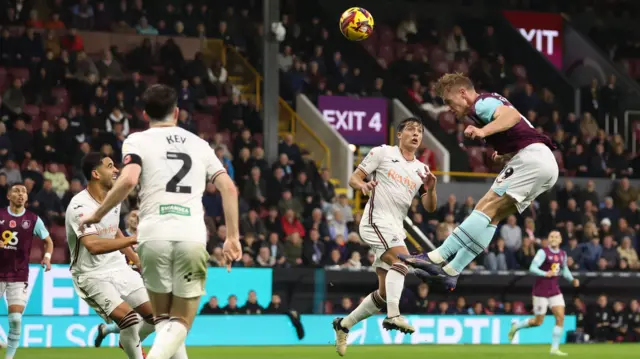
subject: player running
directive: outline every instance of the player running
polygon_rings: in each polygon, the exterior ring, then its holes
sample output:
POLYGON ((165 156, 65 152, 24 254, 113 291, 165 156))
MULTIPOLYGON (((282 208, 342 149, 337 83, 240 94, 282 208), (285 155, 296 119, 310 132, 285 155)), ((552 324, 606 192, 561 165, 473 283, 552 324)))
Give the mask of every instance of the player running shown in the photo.
POLYGON ((7 197, 9 201, 9 206, 0 210, 0 297, 6 296, 8 311, 9 331, 7 337, 5 359, 13 359, 19 344, 21 333, 22 316, 28 300, 29 261, 33 238, 37 236, 44 241, 45 252, 41 261, 42 267, 48 272, 51 268, 50 261, 54 246, 49 234, 39 216, 24 207, 28 199, 28 192, 23 183, 16 183, 9 186, 7 197))
POLYGON ((421 193, 422 204, 427 211, 433 212, 437 207, 436 184, 437 180, 428 167, 415 158, 415 152, 421 143, 424 129, 419 119, 407 118, 398 125, 397 132, 399 146, 382 145, 371 150, 350 178, 349 184, 352 188, 362 191, 365 195, 370 194, 359 229, 362 239, 374 250, 376 259, 373 265, 376 269, 379 286, 377 290, 368 295, 362 303, 345 318, 337 318, 332 322, 336 335, 336 350, 342 357, 346 352, 349 329, 357 323, 379 312, 386 304, 387 316, 383 321, 383 327, 387 330, 398 330, 404 333, 412 333, 416 330, 400 315, 399 302, 404 286, 405 275, 409 272, 409 268, 398 259, 398 255, 409 255, 404 242, 405 236, 403 221, 416 194, 421 193), (366 183, 365 179, 370 176, 371 180, 366 183))
POLYGON ((549 247, 538 250, 529 268, 530 272, 537 276, 533 289, 533 309, 535 317, 524 320, 518 323, 513 324, 509 333, 509 341, 513 341, 515 334, 521 329, 540 326, 543 322, 549 306, 557 322, 552 331, 552 341, 550 355, 567 356, 567 354, 559 350, 559 345, 562 338, 565 313, 565 302, 558 283, 558 276, 562 275, 564 278, 572 283, 574 287, 579 287, 579 280, 573 277, 567 265, 567 255, 565 251, 559 248, 562 241, 561 234, 557 231, 551 231, 548 236, 549 247))
POLYGON ((119 203, 140 183, 140 201, 138 233, 138 252, 140 256, 144 281, 150 296, 156 318, 157 333, 152 347, 148 354, 147 359, 168 359, 178 352, 178 357, 186 357, 184 341, 196 315, 206 280, 208 254, 205 247, 207 239, 202 202, 202 195, 207 181, 212 181, 221 192, 227 230, 227 236, 223 249, 229 270, 232 262, 241 259, 238 224, 238 197, 235 185, 207 142, 176 125, 179 112, 176 90, 164 85, 154 85, 145 91, 143 98, 145 105, 144 117, 150 122, 150 129, 130 135, 125 141, 122 149, 124 166, 113 188, 93 215, 83 218, 82 224, 90 225, 99 221, 119 203))
POLYGON ((547 136, 538 133, 527 119, 518 112, 507 99, 496 93, 477 93, 470 79, 461 74, 445 74, 438 81, 436 87, 438 94, 459 118, 469 117, 476 125, 470 125, 464 130, 465 137, 483 140, 497 151, 493 155, 493 161, 506 164, 490 189, 478 203, 473 211, 449 236, 440 247, 428 253, 415 256, 400 256, 404 262, 418 269, 414 272, 423 279, 433 276, 441 277, 447 290, 454 290, 460 274, 465 267, 487 247, 493 237, 498 223, 516 211, 522 213, 534 199, 554 186, 559 174, 558 166, 552 151, 555 147, 547 136), (454 257, 447 265, 446 261, 452 256, 454 257))
MULTIPOLYGON (((120 205, 116 206, 98 222, 86 227, 80 227, 81 220, 89 216, 98 208, 113 185, 118 172, 112 160, 96 152, 86 154, 82 162, 82 171, 88 182, 87 188, 74 196, 67 207, 65 222, 68 243, 71 254, 71 263, 70 267, 74 287, 79 296, 107 322, 115 322, 120 332, 120 344, 130 359, 142 359, 144 355, 140 343, 155 330, 151 305, 141 277, 127 265, 126 257, 137 258, 131 247, 136 241, 136 237, 125 237, 119 229, 120 205), (141 322, 138 314, 143 318, 141 322)), ((107 334, 105 325, 101 325, 98 336, 104 338, 107 334)))

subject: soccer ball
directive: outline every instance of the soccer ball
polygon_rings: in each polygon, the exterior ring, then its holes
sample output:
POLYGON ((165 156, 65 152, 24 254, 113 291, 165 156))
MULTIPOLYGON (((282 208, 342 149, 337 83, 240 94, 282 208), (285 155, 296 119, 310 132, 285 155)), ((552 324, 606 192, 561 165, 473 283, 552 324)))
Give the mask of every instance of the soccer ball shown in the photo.
POLYGON ((358 7, 354 7, 345 11, 340 18, 340 31, 348 40, 355 41, 361 41, 368 38, 372 34, 374 25, 374 20, 370 12, 363 8, 358 7))

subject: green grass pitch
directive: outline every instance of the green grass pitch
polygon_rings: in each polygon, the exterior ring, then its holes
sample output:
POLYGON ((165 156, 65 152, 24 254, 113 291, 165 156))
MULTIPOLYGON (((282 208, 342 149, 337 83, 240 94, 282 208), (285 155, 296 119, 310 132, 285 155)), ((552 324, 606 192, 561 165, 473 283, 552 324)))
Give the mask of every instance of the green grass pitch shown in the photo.
MULTIPOLYGON (((398 346, 390 345, 386 346, 356 346, 350 347, 344 359, 400 358, 409 356, 419 359, 447 359, 458 358, 481 359, 513 358, 518 359, 536 359, 548 357, 549 345, 502 345, 498 346, 480 345, 428 345, 398 346)), ((312 359, 339 358, 332 346, 299 347, 194 347, 188 348, 189 359, 279 359, 283 358, 302 359, 312 359)), ((71 359, 80 358, 103 359, 123 359, 127 357, 119 348, 49 348, 45 349, 25 348, 20 348, 16 355, 16 359, 71 359)), ((583 345, 565 345, 560 348, 568 353, 570 358, 589 359, 623 359, 640 358, 640 344, 585 344, 583 345)))

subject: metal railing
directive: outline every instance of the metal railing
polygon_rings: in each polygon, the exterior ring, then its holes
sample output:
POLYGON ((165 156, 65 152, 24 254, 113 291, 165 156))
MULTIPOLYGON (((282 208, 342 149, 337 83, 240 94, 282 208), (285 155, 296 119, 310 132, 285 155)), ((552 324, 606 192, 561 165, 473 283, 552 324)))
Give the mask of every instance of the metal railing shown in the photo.
POLYGON ((331 170, 331 152, 328 146, 322 140, 304 121, 291 107, 288 103, 279 97, 279 132, 281 136, 287 133, 293 134, 296 143, 303 144, 304 148, 310 152, 312 157, 320 167, 325 167, 331 170))
POLYGON ((242 95, 245 99, 255 101, 257 108, 261 108, 261 87, 262 77, 259 73, 235 48, 227 46, 225 49, 226 67, 228 75, 229 81, 242 95))
POLYGON ((627 110, 624 114, 624 119, 625 127, 627 130, 625 133, 625 144, 628 149, 629 145, 627 141, 628 132, 631 132, 631 150, 634 155, 637 151, 637 140, 638 142, 637 134, 637 130, 640 123, 640 110, 627 110), (630 128, 629 123, 633 123, 630 128))

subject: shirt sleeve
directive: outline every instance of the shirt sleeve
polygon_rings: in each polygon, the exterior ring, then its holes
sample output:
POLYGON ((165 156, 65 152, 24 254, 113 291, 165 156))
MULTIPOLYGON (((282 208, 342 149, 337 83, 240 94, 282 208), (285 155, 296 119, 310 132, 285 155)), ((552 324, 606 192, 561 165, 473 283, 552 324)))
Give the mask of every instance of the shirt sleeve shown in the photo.
POLYGON ((534 274, 538 276, 545 276, 546 272, 540 269, 540 267, 544 262, 546 258, 546 255, 544 251, 545 250, 539 249, 536 254, 529 268, 529 271, 534 274))
POLYGON ((362 161, 358 167, 361 170, 368 176, 376 170, 382 161, 384 155, 384 151, 385 147, 383 146, 372 148, 367 155, 362 161))
POLYGON ((217 177, 221 174, 226 173, 224 166, 215 154, 214 150, 207 146, 208 150, 207 151, 207 164, 206 171, 208 180, 213 183, 217 177))
POLYGON ((503 105, 503 103, 497 99, 491 97, 487 97, 480 100, 476 102, 475 107, 475 111, 479 118, 486 124, 490 123, 493 119, 494 114, 497 108, 503 105))
POLYGON ((141 160, 142 158, 142 153, 139 145, 136 140, 136 136, 132 135, 128 137, 127 137, 123 143, 122 148, 122 152, 123 160, 128 155, 133 155, 138 156, 141 160))
POLYGON ((43 222, 40 217, 38 217, 34 228, 34 234, 43 240, 50 236, 49 232, 46 228, 43 222))
POLYGON ((573 282, 574 278, 567 264, 567 257, 565 256, 562 266, 562 275, 566 280, 571 282, 572 280, 573 282))
POLYGON ((80 222, 82 218, 91 214, 94 210, 84 205, 75 203, 71 203, 69 206, 69 210, 67 214, 67 219, 69 222, 69 224, 77 237, 78 238, 90 235, 97 234, 98 232, 94 224, 85 227, 83 232, 80 229, 80 222))

